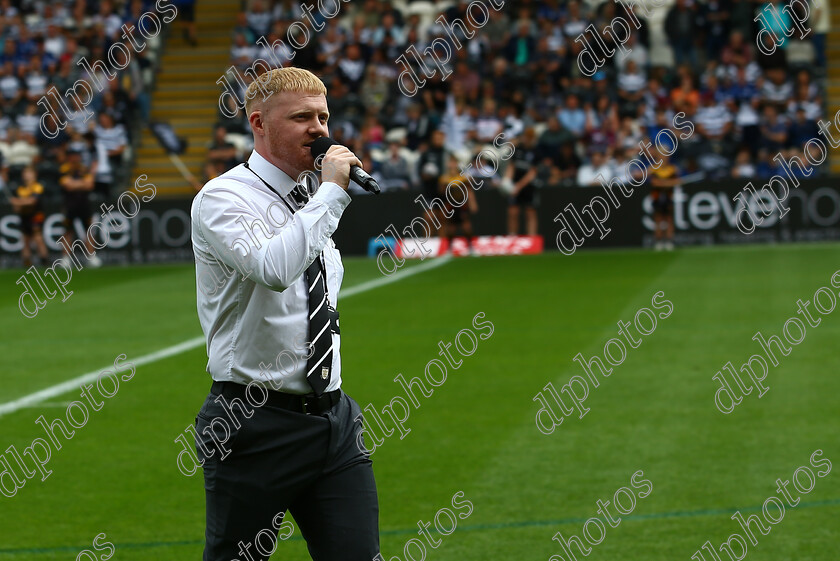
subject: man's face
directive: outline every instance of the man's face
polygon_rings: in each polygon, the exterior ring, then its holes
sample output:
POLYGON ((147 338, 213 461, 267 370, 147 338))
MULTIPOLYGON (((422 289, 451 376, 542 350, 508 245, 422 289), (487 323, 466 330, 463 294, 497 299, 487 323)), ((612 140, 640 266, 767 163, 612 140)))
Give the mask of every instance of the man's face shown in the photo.
POLYGON ((251 122, 256 134, 263 133, 262 138, 268 153, 269 161, 295 180, 303 171, 314 170, 314 160, 309 145, 317 138, 330 135, 327 123, 329 116, 326 99, 323 94, 314 95, 309 93, 288 91, 273 94, 252 114, 251 122), (261 113, 259 125, 254 128, 257 110, 261 113))

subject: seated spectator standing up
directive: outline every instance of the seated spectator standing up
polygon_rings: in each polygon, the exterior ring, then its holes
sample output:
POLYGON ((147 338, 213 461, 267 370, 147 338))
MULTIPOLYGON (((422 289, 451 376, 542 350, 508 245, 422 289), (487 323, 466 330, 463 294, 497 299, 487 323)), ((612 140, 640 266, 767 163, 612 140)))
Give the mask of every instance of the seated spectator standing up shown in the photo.
POLYGON ((697 57, 694 45, 696 34, 696 5, 687 0, 677 0, 667 13, 664 24, 664 30, 673 52, 676 65, 682 65, 687 63, 693 66, 697 66, 697 57))
POLYGON ((103 265, 101 259, 95 254, 95 250, 87 234, 89 228, 92 222, 89 200, 89 195, 94 187, 94 178, 92 172, 82 163, 82 153, 79 149, 75 148, 68 151, 67 160, 61 167, 60 172, 61 176, 59 181, 64 197, 65 253, 61 263, 68 269, 74 261, 82 265, 80 257, 83 252, 74 251, 72 257, 67 248, 73 248, 75 237, 75 224, 76 218, 80 221, 85 234, 82 242, 90 258, 88 262, 91 267, 97 268, 103 265))
POLYGON ((112 172, 122 168, 123 159, 125 151, 128 145, 128 141, 125 129, 122 124, 115 124, 113 117, 107 113, 101 113, 98 117, 98 123, 94 130, 95 139, 96 143, 100 144, 104 147, 112 172))
POLYGON ((10 200, 13 210, 20 220, 20 227, 23 239, 22 258, 24 268, 32 267, 31 254, 31 243, 35 242, 42 266, 47 266, 48 252, 42 236, 42 227, 45 217, 42 201, 44 190, 43 186, 37 181, 37 177, 33 167, 27 165, 22 174, 22 182, 14 191, 14 195, 10 200))

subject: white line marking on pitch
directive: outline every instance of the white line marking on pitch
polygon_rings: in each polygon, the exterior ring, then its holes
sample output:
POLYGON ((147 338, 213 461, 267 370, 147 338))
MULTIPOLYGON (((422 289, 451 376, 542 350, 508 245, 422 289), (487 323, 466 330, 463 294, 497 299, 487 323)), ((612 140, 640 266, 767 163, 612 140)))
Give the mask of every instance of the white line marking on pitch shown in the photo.
MULTIPOLYGON (((30 407, 78 388, 83 384, 95 381, 101 372, 113 365, 109 365, 95 371, 90 372, 0 405, 0 417, 24 408, 30 407)), ((410 276, 436 268, 445 264, 451 260, 451 256, 445 256, 397 272, 390 276, 375 279, 361 283, 340 292, 340 297, 347 298, 398 281, 410 276)), ((173 356, 193 349, 206 344, 204 336, 199 336, 170 347, 131 360, 135 366, 140 366, 173 356)))

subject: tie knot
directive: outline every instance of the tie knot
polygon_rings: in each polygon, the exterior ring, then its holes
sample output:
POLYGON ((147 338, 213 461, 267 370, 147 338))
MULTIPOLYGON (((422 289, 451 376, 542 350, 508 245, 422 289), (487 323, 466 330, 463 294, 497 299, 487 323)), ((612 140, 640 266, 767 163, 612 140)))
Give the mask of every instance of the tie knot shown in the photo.
POLYGON ((310 199, 310 195, 306 185, 302 184, 296 184, 294 188, 291 190, 290 194, 294 201, 301 207, 305 205, 310 199))

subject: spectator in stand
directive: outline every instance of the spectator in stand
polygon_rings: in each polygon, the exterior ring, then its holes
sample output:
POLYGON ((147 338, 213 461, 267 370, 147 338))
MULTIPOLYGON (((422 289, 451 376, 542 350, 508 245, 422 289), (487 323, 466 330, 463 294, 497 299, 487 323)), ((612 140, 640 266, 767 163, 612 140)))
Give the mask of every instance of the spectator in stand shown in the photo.
POLYGON ((571 132, 564 128, 556 117, 553 116, 548 119, 546 128, 539 137, 538 144, 538 148, 541 160, 547 159, 552 160, 559 155, 561 148, 566 145, 572 145, 576 137, 571 132))
POLYGON ((598 186, 602 185, 602 180, 598 177, 602 177, 604 183, 608 184, 615 176, 614 170, 605 152, 606 147, 594 145, 590 147, 589 157, 589 161, 581 165, 578 170, 576 179, 577 185, 581 187, 598 186))
POLYGON ((695 113, 699 104, 699 92, 695 86, 691 76, 686 75, 681 78, 679 87, 672 90, 671 95, 671 102, 675 111, 686 113, 691 118, 695 113))
POLYGON ((637 32, 631 32, 623 47, 629 51, 627 54, 616 54, 614 59, 616 67, 620 73, 624 70, 628 62, 634 61, 639 69, 643 71, 647 70, 649 66, 649 56, 648 49, 639 41, 637 32))
POLYGON ((741 147, 738 151, 735 159, 734 166, 731 171, 731 178, 754 178, 756 175, 756 167, 752 164, 750 151, 747 147, 741 147))
POLYGON ((235 35, 234 42, 230 55, 230 63, 243 72, 248 68, 256 57, 257 49, 253 44, 248 43, 245 35, 240 33, 235 35))
POLYGON ((778 168, 778 163, 771 159, 771 154, 767 148, 760 148, 758 151, 757 161, 755 167, 755 177, 759 179, 768 179, 777 174, 784 176, 784 171, 778 168))
POLYGON ((365 74, 366 64, 362 56, 362 52, 359 44, 353 43, 346 46, 344 57, 340 57, 337 66, 339 75, 353 93, 358 93, 365 74))
POLYGON ((231 35, 235 44, 237 41, 237 36, 241 35, 245 40, 248 45, 254 44, 259 37, 250 26, 248 22, 247 12, 238 12, 236 18, 236 24, 232 30, 231 35))
MULTIPOLYGON (((4 105, 12 111, 16 111, 20 103, 24 101, 25 91, 22 83, 15 71, 15 63, 11 60, 6 60, 3 65, 2 70, 0 70, 0 96, 2 96, 4 105)), ((7 48, 9 42, 7 40, 7 48)))
POLYGON ((422 147, 424 149, 431 135, 434 125, 431 119, 423 110, 422 106, 418 104, 413 104, 408 107, 407 114, 407 121, 405 125, 407 133, 407 147, 411 150, 416 150, 422 147))
POLYGON ((388 143, 388 156, 379 165, 379 169, 382 180, 381 187, 383 191, 390 190, 409 190, 412 186, 412 178, 409 172, 409 166, 407 161, 400 153, 402 147, 399 141, 393 140, 388 143))
POLYGON ((216 127, 213 140, 208 147, 207 158, 204 170, 206 179, 205 182, 221 175, 238 164, 237 153, 235 145, 226 140, 227 130, 222 126, 216 127))
POLYGON ((730 33, 729 41, 722 51, 720 59, 722 64, 733 69, 743 67, 753 61, 753 52, 752 45, 745 40, 742 32, 736 29, 730 33))
POLYGON ((491 143, 503 129, 503 124, 501 120, 498 116, 496 101, 490 98, 485 98, 482 103, 482 110, 476 117, 474 121, 475 137, 477 142, 486 144, 491 143))
POLYGON ((45 218, 42 200, 44 189, 43 185, 37 181, 37 177, 34 167, 28 166, 22 170, 22 183, 14 189, 14 194, 10 199, 13 211, 19 218, 23 244, 21 254, 24 268, 32 267, 31 254, 31 245, 34 240, 42 266, 47 266, 48 252, 42 234, 42 228, 45 218))
POLYGON ((781 68, 772 68, 765 71, 765 77, 762 81, 760 90, 763 103, 772 103, 781 111, 784 105, 793 97, 794 92, 792 82, 788 79, 786 71, 781 68))
POLYGON ((517 24, 516 33, 509 39, 506 49, 506 56, 508 61, 513 65, 519 67, 526 67, 530 62, 535 53, 535 48, 536 44, 531 32, 530 22, 524 21, 517 24))
POLYGON ((677 0, 668 11, 664 23, 664 30, 673 52, 676 65, 688 64, 693 67, 697 67, 697 57, 694 43, 697 31, 696 18, 696 5, 686 0, 677 0))
POLYGON ((43 73, 40 56, 32 56, 29 64, 23 62, 19 67, 19 76, 25 88, 25 96, 28 102, 37 102, 46 93, 49 80, 47 76, 43 73))
MULTIPOLYGON (((446 139, 443 131, 439 130, 435 130, 431 135, 431 139, 429 148, 421 153, 417 163, 419 176, 421 181, 422 194, 430 201, 438 196, 438 183, 441 176, 444 172, 449 155, 444 147, 446 139)), ((429 224, 440 223, 441 218, 438 211, 431 212, 438 212, 435 216, 427 216, 429 224)))
POLYGON ((401 46, 405 44, 406 38, 406 34, 402 27, 396 23, 396 19, 392 13, 388 13, 383 15, 380 23, 373 32, 371 38, 371 42, 372 46, 382 48, 392 54, 401 46))
POLYGON ((705 43, 706 56, 711 59, 717 59, 726 41, 730 15, 728 0, 709 0, 705 3, 700 3, 699 8, 701 12, 700 16, 704 25, 705 43))
POLYGON ((616 143, 618 148, 623 149, 637 149, 641 142, 644 140, 642 131, 637 120, 630 116, 626 116, 620 120, 620 127, 617 134, 618 138, 616 143))
POLYGON ((753 19, 755 12, 755 3, 751 0, 730 0, 729 10, 730 12, 730 27, 733 32, 736 31, 740 33, 742 37, 753 37, 755 33, 754 28, 757 26, 753 19))
POLYGON ((40 114, 38 110, 38 107, 35 102, 29 102, 26 107, 23 114, 18 115, 15 119, 15 125, 19 128, 21 133, 37 138, 40 132, 40 114))
MULTIPOLYGON (((713 92, 709 91, 701 95, 701 107, 699 108, 695 117, 696 129, 699 134, 712 144, 719 145, 726 143, 729 139, 733 128, 732 121, 732 117, 723 101, 716 100, 713 92)), ((728 147, 722 151, 726 152, 728 147)))
POLYGON ((578 172, 581 165, 580 159, 575 152, 573 142, 566 142, 560 146, 559 150, 554 158, 555 166, 553 170, 556 180, 561 186, 568 187, 576 186, 578 172))
POLYGON ((762 140, 762 146, 767 149, 770 153, 777 153, 787 145, 787 125, 779 116, 778 109, 772 104, 768 104, 764 108, 759 126, 762 140))
POLYGON ((253 0, 247 15, 247 24, 257 38, 267 35, 269 33, 272 21, 272 14, 266 10, 265 6, 261 0, 253 0))
POLYGON ((563 33, 568 40, 572 41, 584 32, 590 22, 583 14, 580 3, 576 0, 572 0, 568 3, 566 15, 562 20, 562 29, 563 33))
POLYGON ((577 138, 581 138, 585 132, 586 118, 586 114, 580 106, 579 97, 573 94, 566 96, 566 104, 558 111, 557 116, 563 127, 572 132, 577 138))
POLYGON ((816 122, 808 118, 803 107, 797 107, 795 114, 789 125, 787 137, 789 147, 794 148, 802 148, 809 140, 819 137, 819 128, 816 122))
POLYGON ((458 85, 453 85, 452 91, 447 98, 447 106, 440 125, 446 136, 446 147, 449 152, 458 155, 468 150, 468 144, 474 136, 474 122, 467 101, 458 85))
POLYGON ((44 40, 44 50, 55 58, 59 58, 65 50, 66 46, 66 42, 65 38, 61 32, 58 25, 52 23, 47 26, 47 34, 44 40))
POLYGON ((98 123, 94 129, 94 135, 97 143, 101 143, 105 150, 110 166, 111 170, 117 170, 122 168, 123 158, 128 145, 128 139, 125 127, 121 124, 117 124, 109 113, 103 112, 98 115, 98 123))
POLYGON ((520 139, 515 143, 516 149, 505 172, 505 180, 508 184, 512 183, 512 189, 508 202, 508 235, 518 235, 520 214, 524 207, 525 213, 526 235, 537 235, 537 209, 539 205, 539 195, 537 191, 537 170, 539 153, 537 147, 537 137, 533 128, 529 127, 524 130, 520 139))
POLYGON ((94 123, 92 117, 94 112, 90 109, 79 104, 78 98, 72 97, 67 104, 71 110, 64 115, 67 123, 67 129, 69 133, 77 132, 83 134, 92 130, 94 123))
POLYGON ((4 174, 8 177, 9 182, 18 181, 24 168, 33 165, 37 163, 40 151, 34 142, 34 138, 31 135, 21 134, 17 127, 10 127, 7 133, 7 140, 0 142, 0 153, 2 156, 4 174))
POLYGON ((815 53, 815 65, 824 72, 826 68, 826 37, 830 30, 831 26, 830 4, 829 0, 812 0, 812 8, 811 16, 807 22, 814 27, 811 36, 811 40, 815 53))
POLYGON ((647 80, 644 72, 640 69, 635 60, 629 60, 623 71, 619 73, 618 80, 618 93, 621 104, 619 112, 621 116, 636 116, 639 112, 639 107, 644 98, 645 90, 647 80))
POLYGON ((366 77, 360 89, 359 96, 364 106, 369 112, 373 112, 378 114, 382 113, 389 99, 390 89, 390 84, 382 75, 377 72, 377 68, 371 65, 367 67, 366 77))
POLYGON ((470 67, 468 61, 462 58, 456 63, 453 75, 449 78, 453 84, 457 83, 468 100, 473 101, 477 100, 480 88, 480 78, 478 73, 470 67))

